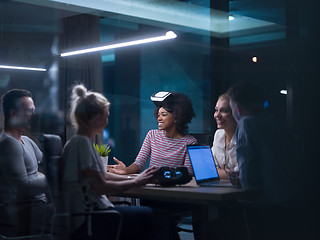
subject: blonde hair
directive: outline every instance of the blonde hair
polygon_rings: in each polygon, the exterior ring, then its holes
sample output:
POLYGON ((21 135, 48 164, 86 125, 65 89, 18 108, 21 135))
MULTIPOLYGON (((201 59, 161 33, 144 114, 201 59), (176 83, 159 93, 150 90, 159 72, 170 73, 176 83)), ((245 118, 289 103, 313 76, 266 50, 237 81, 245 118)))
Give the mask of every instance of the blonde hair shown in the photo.
POLYGON ((91 121, 94 117, 98 114, 104 113, 105 109, 109 110, 110 102, 101 94, 96 92, 88 91, 86 87, 82 83, 74 86, 72 90, 71 103, 70 119, 73 126, 77 129, 81 128, 90 129, 93 127, 91 121))
POLYGON ((223 94, 219 96, 218 100, 228 100, 226 101, 230 102, 230 97, 228 93, 226 92, 227 93, 223 93, 223 94))

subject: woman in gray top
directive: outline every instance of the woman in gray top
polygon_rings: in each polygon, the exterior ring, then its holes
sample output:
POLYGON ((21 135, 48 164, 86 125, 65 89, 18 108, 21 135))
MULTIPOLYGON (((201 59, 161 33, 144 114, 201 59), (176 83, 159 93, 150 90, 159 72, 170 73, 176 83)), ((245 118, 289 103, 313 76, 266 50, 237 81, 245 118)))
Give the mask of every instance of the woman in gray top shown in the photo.
MULTIPOLYGON (((150 182, 156 168, 149 168, 138 176, 132 179, 127 176, 121 176, 110 173, 105 173, 102 162, 99 155, 93 146, 92 140, 95 134, 100 134, 108 123, 109 109, 110 102, 101 94, 89 91, 82 85, 77 85, 73 89, 70 118, 78 133, 65 144, 62 155, 63 163, 63 186, 66 197, 67 209, 71 212, 80 212, 103 209, 109 209, 114 208, 113 204, 109 201, 105 194, 118 193, 150 182)), ((117 210, 121 212, 124 217, 123 228, 126 231, 121 232, 120 239, 127 239, 132 238, 137 239, 148 239, 148 231, 150 228, 152 210, 145 207, 118 207, 117 210)), ((92 216, 91 225, 95 227, 92 233, 92 239, 108 238, 108 219, 99 218, 92 216)), ((72 238, 77 239, 81 238, 84 232, 88 231, 88 222, 83 218, 75 218, 71 223, 72 238)))

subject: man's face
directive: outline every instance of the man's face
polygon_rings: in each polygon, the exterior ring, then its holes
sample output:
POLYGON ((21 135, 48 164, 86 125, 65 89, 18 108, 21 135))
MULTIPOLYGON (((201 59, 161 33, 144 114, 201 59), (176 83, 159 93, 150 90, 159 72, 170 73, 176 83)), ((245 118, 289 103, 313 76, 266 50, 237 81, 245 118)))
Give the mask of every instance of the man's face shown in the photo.
POLYGON ((16 127, 20 127, 28 129, 30 128, 30 123, 31 119, 35 113, 35 106, 33 101, 32 98, 28 97, 22 97, 18 103, 17 106, 18 109, 11 112, 11 125, 16 127))
POLYGON ((235 120, 238 122, 242 117, 239 112, 239 108, 230 98, 230 106, 232 110, 232 114, 235 120))

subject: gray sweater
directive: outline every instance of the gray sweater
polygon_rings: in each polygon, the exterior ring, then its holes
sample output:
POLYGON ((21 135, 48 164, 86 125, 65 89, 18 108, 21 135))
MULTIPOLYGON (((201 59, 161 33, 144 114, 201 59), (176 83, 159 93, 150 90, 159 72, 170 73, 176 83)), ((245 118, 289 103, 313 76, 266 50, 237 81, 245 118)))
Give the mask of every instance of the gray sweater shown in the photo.
POLYGON ((21 137, 23 144, 3 131, 0 135, 0 201, 3 203, 9 203, 13 201, 26 201, 38 199, 45 201, 45 196, 44 192, 47 190, 47 186, 45 178, 43 175, 38 175, 38 164, 42 159, 42 153, 36 144, 31 139, 26 136, 21 137))

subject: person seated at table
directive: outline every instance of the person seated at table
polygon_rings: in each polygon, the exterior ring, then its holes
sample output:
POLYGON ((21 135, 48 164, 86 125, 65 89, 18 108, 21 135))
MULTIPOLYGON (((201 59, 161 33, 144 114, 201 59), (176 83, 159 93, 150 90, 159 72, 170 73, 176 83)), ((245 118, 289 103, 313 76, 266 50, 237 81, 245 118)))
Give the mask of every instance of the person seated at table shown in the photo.
POLYGON ((264 202, 271 202, 275 203, 293 201, 297 193, 296 184, 294 180, 297 176, 296 171, 299 171, 299 162, 297 149, 292 149, 295 144, 292 137, 280 125, 271 114, 264 110, 264 104, 262 96, 257 87, 249 82, 245 82, 231 86, 228 91, 230 98, 230 104, 233 115, 237 122, 236 138, 237 146, 236 150, 240 173, 240 179, 241 185, 244 189, 253 190, 261 190, 262 194, 260 200, 264 202))
MULTIPOLYGON (((170 223, 164 222, 157 227, 165 229, 162 233, 155 236, 151 234, 157 229, 153 223, 153 218, 157 219, 150 208, 146 207, 126 206, 128 207, 115 207, 108 199, 105 194, 119 193, 129 189, 143 185, 150 182, 156 168, 152 167, 147 169, 135 178, 130 178, 109 173, 105 173, 102 162, 98 153, 94 147, 92 140, 95 134, 100 134, 108 123, 109 109, 110 102, 100 93, 88 91, 82 84, 73 87, 70 118, 72 123, 76 128, 77 132, 75 136, 68 140, 63 149, 62 156, 63 172, 62 183, 64 192, 67 193, 68 201, 67 209, 71 212, 83 212, 102 209, 115 209, 123 215, 123 221, 120 239, 171 239, 171 232, 164 228, 170 223)), ((95 227, 91 239, 108 239, 108 216, 105 218, 93 215, 91 222, 95 227)), ((82 218, 73 218, 71 224, 72 239, 82 239, 83 233, 89 231, 88 223, 82 218)))
POLYGON ((264 110, 264 101, 258 87, 249 82, 241 82, 230 87, 228 91, 230 98, 230 104, 233 115, 237 122, 236 139, 237 146, 236 150, 240 173, 239 177, 242 189, 257 191, 261 193, 257 198, 257 200, 251 204, 253 210, 248 214, 255 216, 254 221, 258 236, 254 236, 253 238, 291 239, 287 234, 294 232, 298 211, 295 207, 301 204, 304 196, 302 190, 301 179, 305 179, 301 170, 301 156, 298 148, 290 135, 271 114, 264 110))
POLYGON ((133 174, 141 171, 150 156, 150 166, 154 166, 158 167, 165 166, 173 167, 184 166, 188 168, 189 173, 193 173, 191 164, 187 150, 187 145, 197 144, 197 140, 192 136, 187 134, 188 132, 188 125, 195 115, 190 98, 183 93, 175 92, 160 92, 150 97, 156 106, 154 113, 154 115, 158 123, 158 129, 153 129, 148 132, 138 155, 134 163, 127 167, 124 163, 116 158, 113 159, 117 164, 108 166, 108 171, 118 174, 133 174))
POLYGON ((212 150, 220 179, 228 179, 230 171, 234 172, 238 172, 238 164, 236 156, 236 142, 234 133, 236 129, 237 124, 232 114, 232 111, 230 105, 230 99, 228 94, 224 93, 219 97, 215 107, 214 117, 216 121, 217 125, 217 129, 214 135, 212 150))
POLYGON ((43 231, 43 224, 49 224, 49 220, 52 213, 52 208, 45 195, 48 191, 47 183, 44 175, 39 170, 39 164, 42 160, 42 153, 34 141, 23 134, 30 129, 31 120, 35 113, 35 106, 30 92, 23 89, 11 89, 2 96, 2 106, 4 117, 4 131, 0 133, 0 202, 4 204, 0 211, 0 222, 14 227, 12 234, 17 234, 22 235, 39 233, 43 231))

